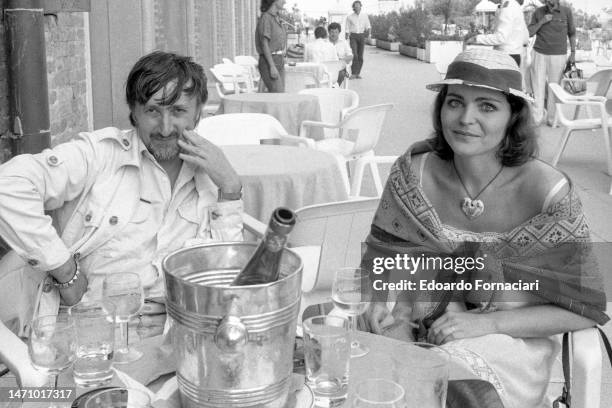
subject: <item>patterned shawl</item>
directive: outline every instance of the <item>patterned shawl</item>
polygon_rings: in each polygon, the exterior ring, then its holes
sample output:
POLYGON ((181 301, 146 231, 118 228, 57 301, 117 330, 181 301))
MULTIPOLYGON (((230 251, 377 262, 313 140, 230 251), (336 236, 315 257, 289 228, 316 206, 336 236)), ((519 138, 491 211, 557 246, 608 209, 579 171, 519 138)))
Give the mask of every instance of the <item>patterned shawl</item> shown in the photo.
MULTIPOLYGON (((421 256, 456 257, 463 256, 484 257, 487 266, 482 270, 459 274, 453 272, 444 274, 438 269, 436 277, 438 281, 473 280, 478 279, 493 282, 539 282, 538 290, 533 292, 542 303, 551 303, 591 319, 602 325, 610 319, 605 313, 606 299, 601 276, 596 263, 582 206, 570 181, 570 192, 561 200, 527 221, 504 233, 475 233, 457 230, 442 224, 438 215, 421 188, 418 175, 410 171, 411 156, 432 150, 427 142, 418 142, 394 163, 373 222, 371 233, 366 242, 362 267, 371 270, 373 257, 394 257, 398 254, 408 254, 415 257, 421 256)), ((437 290, 427 295, 426 301, 433 304, 442 302, 450 294, 437 290)), ((380 275, 370 275, 376 278, 398 281, 398 271, 387 271, 380 275)), ((420 272, 408 279, 422 278, 424 274, 420 272)), ((403 270, 399 275, 403 279, 410 276, 403 270)), ((462 299, 470 299, 469 294, 462 293, 462 299)), ((494 294, 487 302, 495 300, 494 294)), ((385 300, 380 294, 377 300, 385 300)), ((421 292, 419 300, 424 300, 421 292)))

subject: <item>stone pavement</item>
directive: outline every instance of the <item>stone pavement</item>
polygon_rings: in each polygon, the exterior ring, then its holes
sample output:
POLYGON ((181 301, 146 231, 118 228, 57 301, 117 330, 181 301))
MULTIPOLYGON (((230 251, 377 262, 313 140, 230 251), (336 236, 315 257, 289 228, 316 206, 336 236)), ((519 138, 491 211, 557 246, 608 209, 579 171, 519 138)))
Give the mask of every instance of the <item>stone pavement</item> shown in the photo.
MULTIPOLYGON (((403 153, 411 144, 428 136, 432 133, 431 115, 435 93, 425 89, 425 84, 436 81, 440 78, 433 64, 424 63, 420 61, 366 45, 362 75, 363 79, 350 80, 349 87, 359 93, 361 106, 383 103, 392 103, 396 106, 387 117, 382 136, 376 148, 377 155, 395 155, 403 153)), ((601 131, 582 131, 573 133, 558 166, 575 182, 591 228, 594 241, 612 243, 612 195, 608 195, 612 178, 605 173, 606 167, 604 143, 601 131)), ((605 280, 608 298, 608 313, 612 313, 612 249, 612 244, 603 244, 596 249, 605 280)), ((550 161, 559 144, 562 132, 561 128, 540 127, 540 156, 543 160, 550 161)), ((607 362, 604 362, 601 407, 606 408, 612 406, 612 370, 607 362)), ((373 189, 366 176, 363 194, 373 193, 373 189)), ((608 323, 604 328, 609 337, 612 338, 612 324, 608 323)), ((388 167, 381 167, 381 177, 386 178, 388 167)), ((557 380, 562 378, 559 370, 557 380)))

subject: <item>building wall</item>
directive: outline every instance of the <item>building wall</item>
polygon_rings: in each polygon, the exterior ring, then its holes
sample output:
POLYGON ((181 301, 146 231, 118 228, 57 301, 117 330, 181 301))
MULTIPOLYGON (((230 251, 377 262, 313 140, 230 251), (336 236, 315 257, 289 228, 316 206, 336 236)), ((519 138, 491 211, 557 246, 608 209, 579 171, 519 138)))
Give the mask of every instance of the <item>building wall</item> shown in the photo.
POLYGON ((71 13, 63 12, 45 18, 45 31, 47 62, 48 96, 50 113, 52 145, 60 143, 70 139, 79 132, 88 130, 87 89, 86 56, 85 31, 85 13, 71 13))
MULTIPOLYGON (((88 126, 86 74, 86 66, 85 62, 86 48, 84 31, 85 13, 57 13, 59 14, 45 16, 45 39, 46 43, 48 92, 52 144, 57 144, 70 138, 79 131, 87 130, 88 126)), ((10 156, 10 146, 8 135, 11 124, 9 115, 8 80, 8 64, 6 52, 6 36, 4 23, 0 19, 0 162, 6 161, 10 156)))
POLYGON ((6 38, 4 20, 0 18, 0 163, 6 161, 10 156, 10 141, 8 138, 8 132, 10 124, 9 117, 8 84, 8 71, 6 49, 6 38))

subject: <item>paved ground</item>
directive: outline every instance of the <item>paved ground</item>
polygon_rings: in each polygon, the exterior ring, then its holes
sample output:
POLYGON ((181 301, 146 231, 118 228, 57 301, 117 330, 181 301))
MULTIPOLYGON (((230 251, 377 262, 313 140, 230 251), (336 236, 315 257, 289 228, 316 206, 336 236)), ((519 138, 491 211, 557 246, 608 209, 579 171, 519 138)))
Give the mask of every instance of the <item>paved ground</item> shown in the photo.
MULTIPOLYGON (((395 155, 404 152, 409 145, 430 135, 432 131, 431 114, 435 93, 426 90, 424 85, 440 78, 433 65, 373 47, 367 46, 362 73, 363 79, 350 81, 350 87, 359 93, 361 106, 383 103, 393 103, 395 107, 388 116, 381 139, 376 150, 377 155, 395 155)), ((606 167, 604 143, 601 131, 585 131, 576 133, 570 139, 564 154, 559 163, 559 168, 568 174, 575 183, 584 206, 595 241, 611 243, 602 245, 597 248, 600 265, 605 276, 608 298, 612 301, 612 272, 609 267, 612 263, 612 195, 607 195, 612 179, 605 172, 606 167)), ((550 160, 559 145, 562 129, 546 127, 540 128, 540 157, 545 160, 550 160)), ((608 363, 604 363, 604 369, 601 408, 612 407, 612 372, 608 363)), ((612 339, 612 324, 608 324, 603 328, 612 339)), ((608 302, 608 311, 612 313, 612 302, 608 302)), ((363 191, 372 193, 372 188, 368 186, 363 191)))

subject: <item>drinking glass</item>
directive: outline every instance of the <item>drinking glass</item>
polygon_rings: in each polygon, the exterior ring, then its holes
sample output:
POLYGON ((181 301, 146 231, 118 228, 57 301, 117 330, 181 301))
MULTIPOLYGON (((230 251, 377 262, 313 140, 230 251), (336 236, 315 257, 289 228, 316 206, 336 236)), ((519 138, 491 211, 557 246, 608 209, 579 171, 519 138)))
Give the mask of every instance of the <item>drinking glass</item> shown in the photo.
POLYGON ((341 311, 349 317, 350 326, 352 338, 351 347, 351 358, 364 356, 368 353, 369 349, 365 346, 359 343, 356 338, 357 324, 357 320, 358 316, 364 313, 368 307, 371 297, 371 288, 367 272, 359 268, 342 268, 337 271, 332 287, 332 301, 341 311))
POLYGON ((94 394, 87 399, 84 408, 148 408, 152 405, 149 396, 144 392, 136 389, 128 388, 111 388, 94 394))
POLYGON ((404 395, 404 389, 398 384, 390 380, 379 378, 373 378, 358 383, 355 389, 355 396, 352 407, 357 408, 405 408, 404 395))
MULTIPOLYGON (((32 320, 31 331, 28 346, 28 351, 33 367, 42 372, 49 375, 50 385, 55 390, 57 386, 58 375, 64 370, 71 366, 75 359, 76 355, 76 339, 74 321, 67 315, 63 314, 61 315, 51 315, 41 316, 32 320)), ((52 404, 51 407, 56 406, 52 404)))
POLYGON ((446 407, 446 401, 448 382, 450 354, 442 348, 428 343, 403 343, 396 345, 393 349, 393 355, 397 357, 394 361, 395 377, 400 385, 406 390, 406 408, 418 408, 422 407, 441 408, 446 407))
POLYGON ((97 387, 108 384, 113 378, 112 366, 115 335, 115 307, 110 301, 90 301, 88 302, 81 302, 71 307, 69 311, 75 323, 77 348, 76 349, 76 358, 73 368, 73 376, 76 384, 85 387, 97 387))
POLYGON ((121 346, 115 350, 114 363, 119 364, 129 363, 137 360, 143 356, 141 352, 129 346, 128 329, 128 323, 130 318, 138 313, 144 304, 144 291, 139 277, 136 273, 123 272, 106 275, 103 284, 103 297, 115 305, 115 321, 120 324, 121 336, 121 346))
POLYGON ((315 395, 315 402, 317 407, 340 407, 346 399, 348 391, 350 356, 350 339, 349 322, 345 317, 329 316, 316 316, 306 319, 303 324, 304 332, 304 351, 306 374, 306 381, 315 395))

